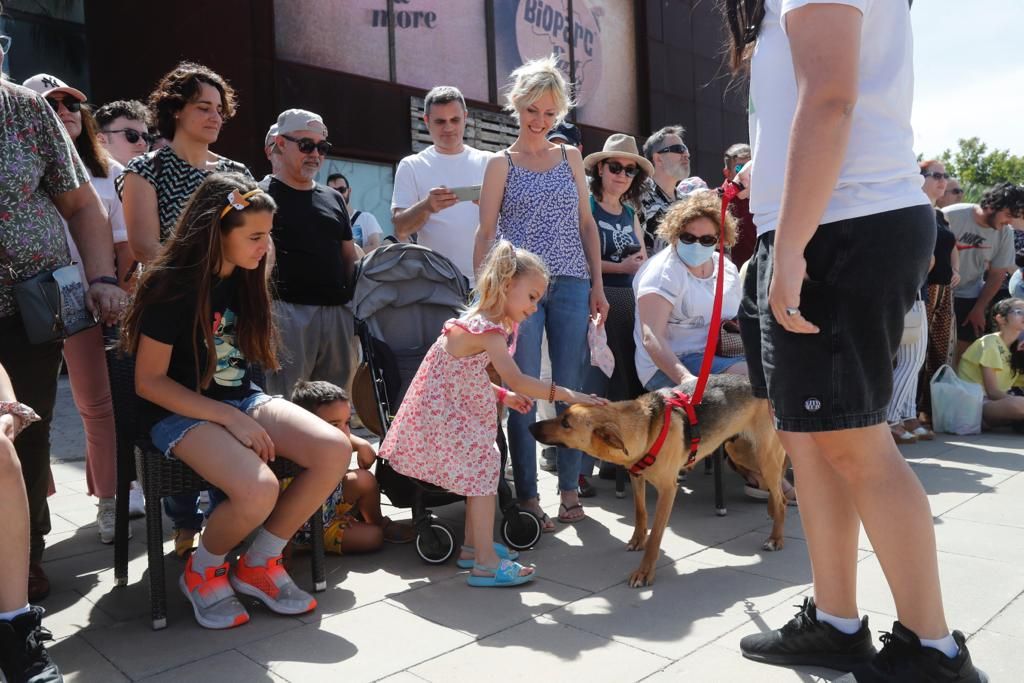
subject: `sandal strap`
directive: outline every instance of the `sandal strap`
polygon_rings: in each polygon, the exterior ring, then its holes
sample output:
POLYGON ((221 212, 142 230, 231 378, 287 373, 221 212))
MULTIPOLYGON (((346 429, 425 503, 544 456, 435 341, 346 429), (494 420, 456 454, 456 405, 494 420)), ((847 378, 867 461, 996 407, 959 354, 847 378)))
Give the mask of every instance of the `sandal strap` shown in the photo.
POLYGON ((480 571, 489 573, 494 576, 496 584, 508 584, 518 579, 521 572, 524 566, 517 562, 503 558, 499 563, 497 567, 488 567, 474 563, 474 569, 480 571))

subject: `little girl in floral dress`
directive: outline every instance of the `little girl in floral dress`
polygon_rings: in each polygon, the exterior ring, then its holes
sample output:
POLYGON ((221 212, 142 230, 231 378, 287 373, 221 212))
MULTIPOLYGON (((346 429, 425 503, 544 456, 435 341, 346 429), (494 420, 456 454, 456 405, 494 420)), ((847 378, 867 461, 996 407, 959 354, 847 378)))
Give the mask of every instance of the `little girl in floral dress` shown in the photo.
POLYGON ((434 484, 466 498, 465 544, 460 564, 473 566, 466 582, 472 586, 513 586, 533 580, 534 570, 515 561, 519 553, 493 541, 495 499, 500 473, 500 456, 494 440, 497 428, 496 401, 522 413, 529 411, 533 398, 600 405, 605 399, 579 393, 523 375, 510 354, 509 339, 518 325, 534 313, 549 284, 546 268, 537 256, 503 241, 496 244, 481 267, 477 282, 478 301, 460 318, 447 321, 439 338, 427 353, 378 452, 399 473, 434 484), (509 389, 492 384, 485 369, 490 362, 509 389))

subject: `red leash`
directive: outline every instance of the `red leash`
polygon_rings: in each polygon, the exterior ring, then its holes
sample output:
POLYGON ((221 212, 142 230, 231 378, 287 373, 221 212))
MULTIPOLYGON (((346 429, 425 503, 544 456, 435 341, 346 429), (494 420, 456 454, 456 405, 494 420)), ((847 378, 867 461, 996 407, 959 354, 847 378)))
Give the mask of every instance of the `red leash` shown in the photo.
POLYGON ((692 396, 675 388, 665 399, 664 423, 658 437, 647 454, 635 463, 629 470, 632 475, 637 475, 655 462, 668 434, 673 409, 680 408, 686 412, 690 427, 690 445, 689 454, 685 466, 690 467, 695 461, 701 439, 700 429, 696 414, 695 407, 700 405, 707 382, 710 375, 719 337, 721 324, 721 310, 724 294, 724 264, 725 260, 724 247, 726 215, 728 204, 742 189, 732 182, 726 184, 722 199, 721 220, 719 240, 719 261, 712 315, 707 342, 698 379, 692 396))

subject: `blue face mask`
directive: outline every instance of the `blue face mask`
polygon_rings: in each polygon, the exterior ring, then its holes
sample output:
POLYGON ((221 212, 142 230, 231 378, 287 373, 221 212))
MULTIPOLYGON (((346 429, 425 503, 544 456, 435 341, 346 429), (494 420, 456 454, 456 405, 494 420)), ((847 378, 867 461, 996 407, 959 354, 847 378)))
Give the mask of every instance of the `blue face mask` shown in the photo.
POLYGON ((680 241, 676 243, 676 250, 678 255, 685 264, 691 267, 697 267, 711 259, 715 250, 715 246, 704 246, 696 242, 692 244, 686 244, 680 241))

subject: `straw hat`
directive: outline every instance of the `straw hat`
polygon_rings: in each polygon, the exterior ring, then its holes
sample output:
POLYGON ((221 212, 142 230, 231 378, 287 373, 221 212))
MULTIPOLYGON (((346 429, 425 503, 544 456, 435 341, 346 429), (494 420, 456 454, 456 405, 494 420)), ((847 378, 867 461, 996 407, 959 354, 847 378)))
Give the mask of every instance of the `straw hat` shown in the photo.
POLYGON ((606 141, 602 151, 587 155, 584 160, 585 169, 589 172, 600 161, 611 158, 627 158, 635 161, 642 170, 649 175, 653 175, 654 168, 650 161, 639 154, 637 145, 634 136, 618 133, 614 133, 606 141))

